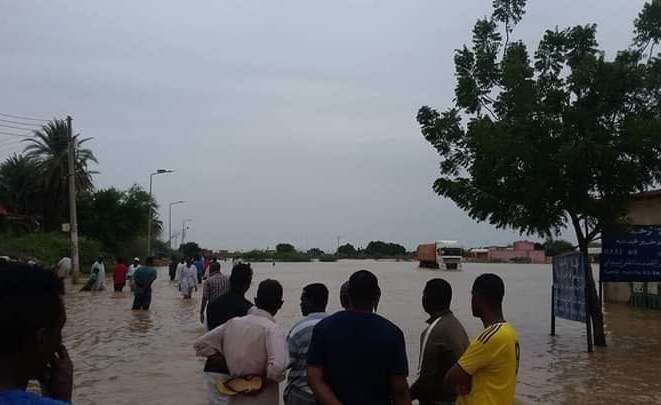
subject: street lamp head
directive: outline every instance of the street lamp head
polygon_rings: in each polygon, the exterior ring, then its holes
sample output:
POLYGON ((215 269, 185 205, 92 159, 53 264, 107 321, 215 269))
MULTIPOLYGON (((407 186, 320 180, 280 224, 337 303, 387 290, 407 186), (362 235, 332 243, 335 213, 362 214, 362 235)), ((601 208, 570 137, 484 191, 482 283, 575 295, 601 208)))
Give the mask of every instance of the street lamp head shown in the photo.
POLYGON ((153 174, 160 174, 173 173, 174 171, 175 170, 167 169, 159 169, 153 174))

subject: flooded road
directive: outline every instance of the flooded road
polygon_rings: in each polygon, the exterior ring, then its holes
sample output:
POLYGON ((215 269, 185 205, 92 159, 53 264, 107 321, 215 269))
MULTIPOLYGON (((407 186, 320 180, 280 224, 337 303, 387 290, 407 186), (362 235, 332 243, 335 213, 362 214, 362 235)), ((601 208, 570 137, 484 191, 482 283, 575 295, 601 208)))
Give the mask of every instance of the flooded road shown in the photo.
MULTIPOLYGON (((521 349, 521 361, 516 395, 520 404, 661 404, 661 311, 639 310, 623 305, 607 304, 606 309, 607 347, 590 355, 586 354, 585 325, 557 319, 557 337, 550 337, 550 266, 536 265, 466 264, 463 272, 437 272, 417 269, 414 262, 341 261, 336 263, 302 263, 254 264, 255 274, 253 286, 247 297, 252 301, 258 283, 267 278, 279 279, 284 288, 285 305, 276 316, 278 323, 287 330, 300 316, 299 301, 301 287, 312 282, 324 282, 331 291, 329 313, 339 309, 339 287, 353 271, 363 268, 371 270, 379 277, 382 293, 379 313, 390 319, 404 331, 412 374, 417 369, 419 336, 426 318, 420 306, 421 291, 427 279, 444 277, 452 284, 454 295, 452 308, 472 337, 482 329, 481 323, 470 315, 470 288, 475 277, 485 271, 500 274, 506 282, 505 316, 518 330, 521 349)), ((73 357, 75 368, 74 404, 206 404, 206 394, 202 379, 203 360, 195 357, 191 343, 205 331, 199 322, 200 290, 191 301, 183 301, 167 278, 167 269, 159 269, 159 278, 155 284, 151 312, 130 312, 132 298, 126 293, 117 297, 110 291, 95 293, 69 291, 66 297, 68 320, 63 337, 73 357)), ((229 264, 223 263, 223 273, 229 274, 229 264)))

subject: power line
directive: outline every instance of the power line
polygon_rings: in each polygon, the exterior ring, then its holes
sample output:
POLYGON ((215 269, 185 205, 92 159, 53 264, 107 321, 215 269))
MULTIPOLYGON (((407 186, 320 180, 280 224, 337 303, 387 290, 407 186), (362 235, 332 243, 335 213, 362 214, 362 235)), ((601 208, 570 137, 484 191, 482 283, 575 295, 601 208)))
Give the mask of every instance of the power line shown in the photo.
POLYGON ((10 120, 2 119, 0 117, 0 122, 4 122, 8 123, 21 125, 26 126, 37 127, 41 127, 41 124, 33 123, 28 123, 10 120))
POLYGON ((9 136, 19 137, 26 138, 33 138, 33 136, 25 134, 19 134, 0 131, 0 135, 9 136))
POLYGON ((14 129, 21 130, 32 131, 35 129, 31 128, 25 128, 14 126, 2 124, 0 124, 0 127, 2 127, 14 129))
POLYGON ((10 118, 26 120, 33 121, 40 121, 45 122, 50 120, 47 119, 35 118, 31 117, 21 116, 3 113, 0 112, 0 116, 10 117, 10 118))

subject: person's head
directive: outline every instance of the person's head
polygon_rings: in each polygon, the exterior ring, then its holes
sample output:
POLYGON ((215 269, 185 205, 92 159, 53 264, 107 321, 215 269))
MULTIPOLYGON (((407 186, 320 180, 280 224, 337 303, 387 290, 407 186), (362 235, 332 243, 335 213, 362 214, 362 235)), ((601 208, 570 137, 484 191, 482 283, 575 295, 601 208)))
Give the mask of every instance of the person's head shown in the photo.
POLYGON ((452 297, 452 289, 450 284, 446 281, 437 277, 427 282, 423 291, 422 302, 423 309, 430 315, 445 310, 449 309, 452 297))
POLYGON ((212 257, 212 262, 214 263, 218 262, 218 258, 215 256, 212 257))
POLYGON ((372 273, 366 270, 360 270, 351 275, 349 282, 349 296, 352 309, 357 310, 373 311, 377 308, 381 293, 378 283, 377 277, 372 273))
POLYGON ((252 280, 253 275, 253 271, 250 264, 246 263, 238 263, 233 266, 230 277, 230 288, 232 291, 243 295, 250 287, 252 280))
POLYGON ((136 256, 133 260, 133 265, 136 266, 140 265, 140 259, 137 257, 136 256))
POLYGON ((99 255, 100 256, 97 256, 96 262, 101 263, 103 260, 103 256, 99 255))
POLYGON ((0 369, 4 375, 11 374, 21 383, 41 377, 49 362, 62 344, 61 330, 66 320, 65 308, 61 296, 64 292, 62 281, 52 272, 44 268, 11 261, 1 261, 0 266, 0 302, 2 306, 0 313, 0 322, 2 329, 0 336, 0 369))
POLYGON ((209 269, 209 273, 212 274, 219 273, 221 269, 221 267, 220 263, 216 262, 214 262, 210 265, 209 269))
POLYGON ((186 265, 189 266, 193 263, 193 258, 191 257, 187 257, 186 260, 186 265))
POLYGON ((346 310, 350 309, 349 285, 349 281, 346 281, 341 285, 340 290, 340 302, 342 307, 346 310))
POLYGON ((120 264, 124 264, 125 262, 125 260, 121 257, 117 257, 116 260, 117 263, 120 264))
POLYGON ((283 289, 281 285, 278 281, 270 279, 266 279, 259 284, 257 294, 255 298, 255 304, 258 308, 270 313, 271 315, 275 315, 282 306, 283 302, 283 289))
POLYGON ((504 296, 505 289, 503 280, 497 275, 489 273, 485 273, 477 277, 474 282, 472 289, 472 303, 471 301, 472 311, 474 316, 480 318, 486 313, 491 312, 502 311, 502 303, 504 296))
POLYGON ((154 257, 150 256, 145 259, 145 265, 150 267, 154 265, 154 257))
POLYGON ((325 312, 328 302, 329 291, 325 285, 320 283, 313 283, 304 287, 302 293, 300 307, 303 315, 307 317, 310 313, 325 312))

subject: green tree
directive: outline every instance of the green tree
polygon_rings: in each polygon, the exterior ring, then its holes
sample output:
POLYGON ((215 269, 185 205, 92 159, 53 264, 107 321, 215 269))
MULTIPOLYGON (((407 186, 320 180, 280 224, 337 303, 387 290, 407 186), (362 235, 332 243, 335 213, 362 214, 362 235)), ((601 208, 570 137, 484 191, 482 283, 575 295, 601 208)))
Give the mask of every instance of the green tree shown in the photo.
POLYGON ((398 244, 394 243, 388 243, 380 241, 371 241, 365 249, 365 255, 372 257, 378 257, 399 256, 406 255, 406 249, 402 246, 398 244))
POLYGON ((550 239, 545 241, 543 245, 543 250, 545 251, 545 255, 549 257, 553 257, 560 254, 575 251, 575 246, 570 242, 565 240, 559 239, 550 239))
POLYGON ((348 257, 353 257, 357 256, 358 253, 354 246, 349 243, 347 243, 338 247, 337 253, 339 256, 348 257))
MULTIPOLYGON (((112 188, 81 193, 79 197, 78 206, 80 220, 79 227, 81 234, 99 241, 103 244, 105 250, 109 252, 118 252, 126 249, 128 245, 133 244, 140 238, 146 236, 145 225, 148 219, 150 199, 149 194, 138 185, 134 185, 125 191, 112 188)), ((157 215, 158 211, 156 202, 152 196, 151 204, 154 209, 150 210, 154 216, 152 220, 154 235, 159 235, 162 224, 157 215)))
POLYGON ((28 158, 23 155, 14 154, 0 164, 0 204, 4 206, 11 212, 26 215, 31 215, 38 214, 41 210, 41 206, 39 203, 42 199, 38 184, 40 178, 38 165, 33 160, 28 158))
POLYGON ((180 250, 181 252, 186 258, 191 257, 197 257, 201 254, 202 250, 197 243, 193 242, 188 242, 180 246, 180 250))
POLYGON ((295 253, 296 251, 295 247, 291 244, 287 243, 281 243, 276 245, 276 252, 280 254, 283 253, 295 253))
POLYGON ((654 49, 661 39, 661 0, 653 0, 649 3, 646 3, 634 23, 634 47, 635 45, 640 52, 646 52, 649 48, 649 58, 652 58, 654 49))
MULTIPOLYGON (((46 230, 54 230, 59 229, 60 223, 66 220, 66 212, 68 208, 68 135, 66 122, 62 120, 54 119, 46 124, 39 130, 34 131, 34 137, 24 140, 28 144, 25 148, 26 157, 34 160, 38 166, 41 178, 40 185, 48 202, 44 207, 44 223, 46 230)), ((96 172, 89 170, 89 163, 98 163, 92 151, 81 146, 92 138, 81 139, 76 135, 75 140, 75 178, 77 191, 88 191, 93 189, 92 175, 96 172)))
POLYGON ((313 249, 309 249, 306 254, 311 257, 320 257, 325 255, 325 254, 322 249, 316 248, 311 248, 313 249))
MULTIPOLYGON (((655 56, 646 61, 639 49, 623 50, 611 61, 598 49, 595 24, 546 31, 531 62, 526 46, 520 41, 508 44, 500 61, 496 56, 502 44, 498 26, 493 19, 479 20, 473 31, 473 44, 455 53, 457 82, 455 105, 441 113, 425 105, 418 111, 417 119, 424 136, 441 156, 440 176, 434 183, 434 192, 451 199, 474 219, 544 237, 555 235, 569 225, 575 230, 580 251, 586 256, 588 244, 599 237, 603 229, 622 222, 632 193, 652 188, 661 181, 661 59, 655 56)), ((587 272, 596 345, 605 345, 602 314, 591 272, 587 272)), ((652 42, 659 41, 659 33, 647 29, 652 42)))

